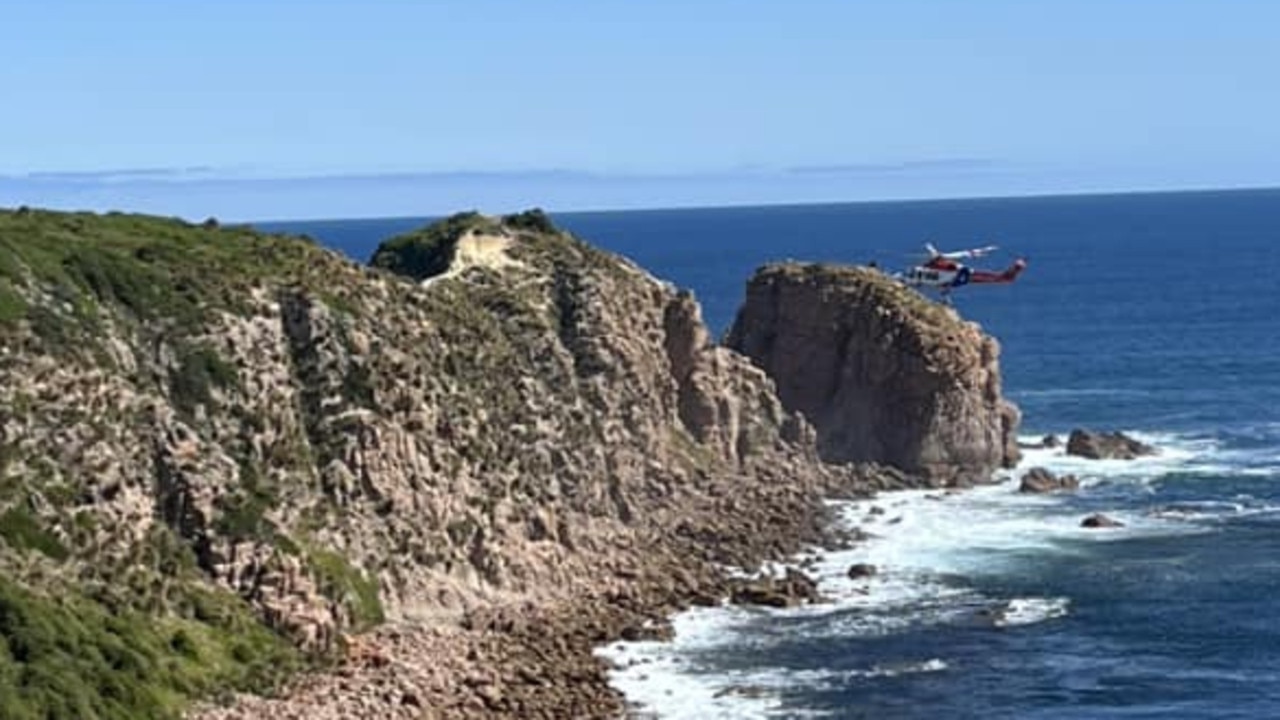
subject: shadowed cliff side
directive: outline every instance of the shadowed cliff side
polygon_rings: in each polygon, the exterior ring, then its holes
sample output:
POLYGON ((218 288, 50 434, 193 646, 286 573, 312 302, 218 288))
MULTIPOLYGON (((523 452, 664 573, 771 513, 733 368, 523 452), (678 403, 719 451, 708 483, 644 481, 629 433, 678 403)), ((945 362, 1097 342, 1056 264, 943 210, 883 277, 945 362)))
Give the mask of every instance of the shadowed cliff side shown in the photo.
POLYGON ((763 266, 748 283, 746 300, 728 334, 727 345, 751 358, 775 380, 784 407, 801 413, 817 429, 819 452, 826 461, 883 462, 924 478, 932 484, 953 485, 985 481, 994 469, 1016 463, 1018 410, 1001 396, 998 343, 973 323, 962 321, 954 310, 931 302, 874 269, 818 264, 786 263, 763 266))

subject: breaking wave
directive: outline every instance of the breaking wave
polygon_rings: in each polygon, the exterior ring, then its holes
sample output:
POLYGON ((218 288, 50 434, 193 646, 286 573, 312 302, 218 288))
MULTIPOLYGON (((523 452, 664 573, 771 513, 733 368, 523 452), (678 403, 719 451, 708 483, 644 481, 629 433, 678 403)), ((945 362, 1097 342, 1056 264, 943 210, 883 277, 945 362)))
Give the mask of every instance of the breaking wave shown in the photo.
POLYGON ((1257 454, 1275 449, 1231 450, 1221 438, 1125 431, 1128 435, 1159 448, 1159 454, 1132 460, 1092 460, 1066 455, 1062 448, 1026 450, 1017 468, 1000 473, 997 483, 963 491, 915 490, 888 492, 867 500, 834 502, 847 526, 860 529, 868 538, 850 549, 800 558, 829 603, 785 609, 729 607, 693 609, 675 616, 673 641, 619 642, 598 651, 613 664, 612 681, 641 712, 662 718, 738 718, 800 715, 786 699, 880 678, 955 671, 945 656, 880 661, 853 668, 817 669, 774 658, 776 646, 808 637, 828 643, 847 643, 889 636, 917 626, 959 627, 1010 633, 1070 616, 1072 601, 1068 596, 994 595, 987 580, 1024 574, 1047 556, 1080 554, 1094 543, 1119 542, 1135 538, 1213 532, 1219 520, 1280 511, 1247 495, 1226 500, 1208 493, 1173 500, 1158 503, 1154 488, 1159 483, 1193 482, 1190 478, 1266 471, 1257 454), (1034 465, 1081 479, 1078 493, 1038 495, 1017 492, 1021 474, 1034 465), (1098 511, 1120 522, 1122 527, 1095 529, 1082 527, 1081 519, 1098 511), (872 574, 850 578, 849 568, 856 563, 873 566, 872 574), (747 669, 732 660, 750 655, 747 669))

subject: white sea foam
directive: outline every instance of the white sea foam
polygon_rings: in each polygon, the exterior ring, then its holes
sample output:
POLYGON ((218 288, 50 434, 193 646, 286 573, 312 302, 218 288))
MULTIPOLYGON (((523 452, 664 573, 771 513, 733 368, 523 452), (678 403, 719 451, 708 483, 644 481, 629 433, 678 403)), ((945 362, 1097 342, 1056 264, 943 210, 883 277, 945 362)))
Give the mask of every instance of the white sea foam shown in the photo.
MULTIPOLYGON (((742 649, 750 644, 749 623, 751 612, 744 608, 725 607, 721 608, 695 608, 673 617, 674 639, 668 642, 648 641, 615 643, 600 649, 596 653, 612 662, 611 683, 644 712, 663 718, 767 718, 779 705, 777 690, 787 685, 794 687, 806 683, 803 673, 759 673, 710 672, 697 660, 701 654, 721 648, 742 649)), ((808 680, 825 681, 824 676, 808 680)))
POLYGON ((1280 476, 1280 465, 1263 465, 1265 466, 1249 467, 1234 470, 1235 474, 1245 477, 1267 477, 1280 476))
MULTIPOLYGON (((1174 434, 1125 431, 1130 437, 1155 447, 1158 453, 1128 460, 1118 459, 1092 459, 1067 454, 1065 447, 1049 448, 1024 448, 1018 468, 1019 473, 1033 466, 1043 467, 1055 473, 1076 475, 1085 485, 1101 482, 1148 482, 1162 474, 1177 469, 1187 469, 1188 463, 1203 460, 1218 454, 1218 443, 1213 439, 1185 438, 1174 434)), ((1026 446, 1039 443, 1039 438, 1021 437, 1020 442, 1026 446)))
MULTIPOLYGON (((1171 505, 1163 512, 1133 508, 1131 491, 1103 512, 1125 524, 1118 528, 1092 529, 1080 527, 1086 512, 1071 503, 1071 496, 1018 493, 1018 478, 1033 465, 1078 476, 1084 487, 1081 493, 1106 501, 1108 484, 1138 490, 1164 473, 1218 463, 1213 441, 1127 431, 1129 435, 1160 448, 1160 454, 1131 460, 1092 460, 1066 455, 1062 448, 1026 450, 1018 467, 1002 473, 999 483, 959 492, 912 490, 884 493, 874 499, 833 502, 849 525, 859 527, 873 537, 847 550, 822 554, 808 568, 831 603, 783 609, 721 607, 694 609, 674 617, 675 638, 669 642, 617 643, 598 651, 616 666, 610 679, 630 701, 660 718, 767 718, 780 709, 780 691, 837 686, 851 679, 948 670, 945 658, 909 659, 851 671, 821 671, 768 667, 747 672, 718 669, 711 660, 718 653, 754 652, 767 657, 771 637, 762 618, 820 618, 824 621, 801 625, 831 641, 893 633, 912 626, 961 622, 990 627, 993 632, 1014 632, 1068 615, 1071 603, 1068 597, 985 597, 964 580, 1018 571, 1018 565, 1049 554, 1086 553, 1088 542, 1114 542, 1141 536, 1213 531, 1198 520, 1207 515, 1252 513, 1260 504, 1246 500, 1171 505), (850 578, 847 571, 855 562, 873 565, 877 571, 868 577, 850 578)), ((790 636, 804 631, 788 626, 790 636)))
POLYGON ((1070 602, 1069 598, 1062 597, 1050 598, 1036 598, 1015 598, 993 612, 993 625, 997 627, 1009 627, 1033 624, 1067 615, 1070 602))
POLYGON ((907 674, 938 672, 948 669, 949 665, 943 660, 936 658, 920 662, 880 663, 868 670, 856 670, 849 672, 847 676, 868 678, 887 677, 895 677, 907 674))

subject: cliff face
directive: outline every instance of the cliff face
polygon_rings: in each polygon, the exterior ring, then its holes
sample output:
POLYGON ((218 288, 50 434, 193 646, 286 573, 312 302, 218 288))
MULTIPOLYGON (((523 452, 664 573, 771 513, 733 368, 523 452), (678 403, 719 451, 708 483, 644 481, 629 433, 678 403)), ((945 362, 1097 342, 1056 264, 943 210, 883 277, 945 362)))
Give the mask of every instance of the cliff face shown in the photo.
POLYGON ((872 461, 895 466, 935 484, 964 484, 985 479, 994 469, 1017 462, 1018 409, 1002 398, 997 342, 947 308, 929 301, 877 271, 865 268, 789 263, 762 267, 748 283, 746 298, 726 343, 751 358, 775 380, 784 407, 801 413, 817 428, 819 452, 828 461, 872 461))
MULTIPOLYGON (((538 212, 501 219, 462 216, 385 244, 371 269, 351 263, 302 239, 134 216, 23 212, 0 213, 0 571, 22 585, 19 600, 39 615, 59 596, 161 628, 148 658, 190 646, 191 664, 208 671, 194 681, 139 671, 135 681, 147 690, 126 712, 160 713, 174 698, 216 689, 257 687, 298 661, 293 647, 318 656, 334 650, 342 633, 388 622, 441 623, 485 604, 614 592, 649 572, 653 558, 684 544, 685 560, 734 561, 734 551, 766 540, 749 509, 774 505, 778 524, 816 489, 855 481, 816 460, 813 430, 783 408, 764 372, 736 353, 711 345, 694 299, 627 262, 557 231, 538 212)), ((77 677, 59 679, 49 696, 78 692, 77 677)), ((102 643, 118 642, 105 618, 102 643)))
POLYGON ((384 243, 366 268, 301 238, 122 214, 94 215, 19 210, 0 214, 0 619, 0 716, 170 717, 193 696, 269 688, 298 669, 349 654, 344 674, 301 687, 301 705, 245 699, 242 710, 209 710, 205 717, 416 717, 422 714, 601 716, 617 709, 589 646, 606 638, 655 632, 636 621, 692 599, 713 603, 728 591, 719 565, 753 565, 821 539, 821 497, 902 484, 901 476, 869 466, 829 466, 819 456, 895 463, 938 482, 962 479, 998 464, 1017 417, 1000 398, 995 342, 872 275, 797 266, 770 268, 753 280, 730 348, 713 345, 692 295, 559 231, 538 211, 496 219, 465 213, 384 243), (386 651, 412 655, 393 664, 386 651))

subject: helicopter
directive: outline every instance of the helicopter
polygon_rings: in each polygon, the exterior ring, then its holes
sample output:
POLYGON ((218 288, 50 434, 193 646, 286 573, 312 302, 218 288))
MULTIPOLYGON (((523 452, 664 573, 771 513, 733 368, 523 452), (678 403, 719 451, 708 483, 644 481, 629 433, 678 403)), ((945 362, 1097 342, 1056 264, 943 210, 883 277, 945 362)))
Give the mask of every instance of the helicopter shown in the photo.
POLYGON ((930 243, 926 242, 927 260, 894 277, 911 286, 937 288, 945 301, 950 302, 950 292, 955 288, 971 284, 1007 284, 1015 282, 1027 265, 1026 258, 1018 257, 1009 268, 1003 271, 995 271, 972 268, 959 260, 984 257, 999 247, 994 245, 943 253, 930 243))

